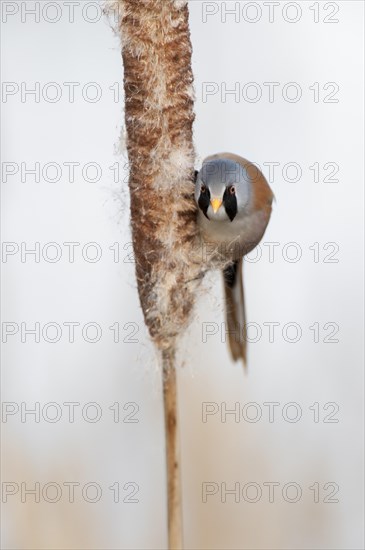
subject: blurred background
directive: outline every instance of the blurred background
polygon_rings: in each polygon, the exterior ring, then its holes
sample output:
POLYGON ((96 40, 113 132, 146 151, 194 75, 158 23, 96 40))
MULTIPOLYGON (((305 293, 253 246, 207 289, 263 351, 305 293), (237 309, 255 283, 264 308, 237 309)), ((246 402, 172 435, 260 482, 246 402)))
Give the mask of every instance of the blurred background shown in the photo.
MULTIPOLYGON (((363 2, 207 2, 189 1, 196 97, 195 141, 198 165, 206 155, 224 150, 237 153, 260 165, 276 196, 271 222, 259 248, 244 262, 249 344, 248 371, 231 362, 226 348, 220 274, 213 273, 204 281, 191 324, 181 343, 178 376, 185 548, 190 549, 363 549, 363 145, 363 2)), ((161 374, 142 319, 136 288, 129 226, 128 167, 123 141, 123 74, 119 41, 97 2, 6 2, 1 2, 2 126, 2 546, 8 549, 157 549, 166 547, 165 469, 161 374)))

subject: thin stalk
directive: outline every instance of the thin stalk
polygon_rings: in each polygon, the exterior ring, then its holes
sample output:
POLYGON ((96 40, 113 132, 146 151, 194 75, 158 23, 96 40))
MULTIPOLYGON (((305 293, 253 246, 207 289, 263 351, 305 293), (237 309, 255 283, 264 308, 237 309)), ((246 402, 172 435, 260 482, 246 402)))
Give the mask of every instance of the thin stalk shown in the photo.
POLYGON ((163 387, 165 426, 166 444, 166 458, 167 492, 168 530, 168 541, 170 550, 181 550, 183 546, 182 521, 182 501, 181 490, 180 467, 179 428, 177 406, 177 383, 176 370, 174 362, 175 357, 173 351, 163 351, 163 387))

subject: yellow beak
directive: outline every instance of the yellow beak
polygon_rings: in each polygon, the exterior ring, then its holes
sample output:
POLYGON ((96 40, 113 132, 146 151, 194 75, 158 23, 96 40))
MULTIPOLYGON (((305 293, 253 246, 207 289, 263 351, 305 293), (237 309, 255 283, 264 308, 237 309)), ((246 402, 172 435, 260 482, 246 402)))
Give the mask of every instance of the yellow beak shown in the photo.
POLYGON ((213 212, 216 213, 221 206, 222 204, 222 200, 218 198, 212 198, 211 201, 210 200, 213 210, 213 212))

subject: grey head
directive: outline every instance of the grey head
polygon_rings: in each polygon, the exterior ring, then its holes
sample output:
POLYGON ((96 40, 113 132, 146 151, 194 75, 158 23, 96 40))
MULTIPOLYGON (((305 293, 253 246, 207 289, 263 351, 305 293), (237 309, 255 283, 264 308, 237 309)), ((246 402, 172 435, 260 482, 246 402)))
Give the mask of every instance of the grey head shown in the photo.
POLYGON ((225 221, 230 220, 232 223, 238 213, 244 212, 249 205, 252 193, 252 183, 245 167, 240 163, 230 159, 224 158, 218 158, 210 160, 204 161, 201 169, 197 175, 195 185, 195 199, 200 209, 208 220, 225 221))

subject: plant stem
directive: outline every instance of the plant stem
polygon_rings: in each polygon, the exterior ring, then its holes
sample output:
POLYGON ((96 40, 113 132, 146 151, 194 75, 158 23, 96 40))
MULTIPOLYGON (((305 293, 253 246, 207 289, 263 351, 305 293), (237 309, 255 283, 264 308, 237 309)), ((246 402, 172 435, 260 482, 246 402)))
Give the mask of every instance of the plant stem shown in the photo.
POLYGON ((167 490, 168 528, 168 542, 170 550, 181 550, 183 547, 182 530, 182 505, 180 475, 179 436, 177 410, 177 388, 176 371, 174 361, 175 356, 173 351, 169 350, 163 352, 163 386, 165 425, 166 443, 167 490))

